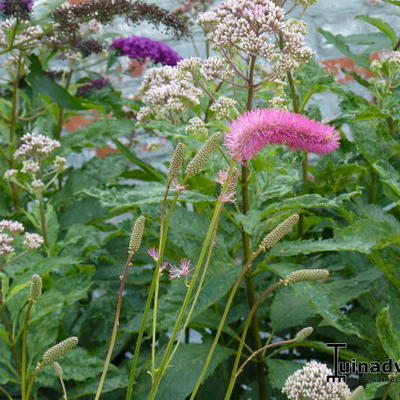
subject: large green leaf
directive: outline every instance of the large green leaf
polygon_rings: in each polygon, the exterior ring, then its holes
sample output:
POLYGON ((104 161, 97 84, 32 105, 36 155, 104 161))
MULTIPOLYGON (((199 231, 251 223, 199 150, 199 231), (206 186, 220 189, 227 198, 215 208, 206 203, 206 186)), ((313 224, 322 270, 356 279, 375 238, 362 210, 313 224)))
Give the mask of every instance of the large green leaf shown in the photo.
MULTIPOLYGON (((125 211, 139 206, 155 204, 161 204, 165 193, 165 185, 156 183, 151 183, 147 184, 139 185, 135 187, 116 187, 106 190, 97 189, 81 190, 82 193, 92 197, 97 198, 104 207, 113 209, 111 211, 125 211)), ((180 195, 180 200, 192 203, 204 202, 208 203, 216 201, 214 197, 205 195, 198 192, 186 190, 180 195)), ((171 199, 175 196, 174 192, 169 194, 168 198, 171 199)))
POLYGON ((394 218, 387 214, 381 214, 378 219, 362 218, 351 225, 337 231, 333 239, 319 240, 320 241, 307 240, 287 242, 280 243, 271 250, 271 254, 278 256, 290 256, 300 254, 308 254, 318 252, 343 251, 354 251, 366 254, 369 254, 376 250, 384 248, 392 244, 400 244, 400 223, 394 218))
MULTIPOLYGON (((226 295, 233 284, 238 273, 237 265, 228 262, 212 261, 207 274, 204 285, 197 302, 196 306, 192 315, 192 320, 200 314, 226 295)), ((171 284, 166 294, 160 297, 160 326, 167 329, 173 325, 180 308, 187 289, 183 280, 174 280, 171 284)))
POLYGON ((377 315, 376 320, 376 325, 378 332, 378 336, 380 341, 388 356, 392 359, 396 361, 400 359, 400 340, 398 336, 398 332, 394 328, 391 320, 393 317, 388 306, 377 315))
POLYGON ((365 68, 369 68, 370 63, 367 57, 362 55, 357 55, 352 52, 346 42, 345 38, 341 35, 335 35, 319 27, 318 31, 323 35, 327 42, 327 43, 332 44, 340 51, 346 56, 355 62, 356 64, 365 68))
POLYGON ((58 84, 47 75, 45 73, 42 68, 39 58, 34 55, 30 56, 31 67, 30 72, 26 79, 32 87, 33 91, 39 94, 43 94, 48 96, 59 105, 64 108, 74 110, 80 110, 84 109, 78 98, 71 96, 63 87, 58 84))
POLYGON ((340 207, 342 204, 350 199, 360 195, 360 192, 356 191, 357 192, 346 193, 333 198, 327 198, 322 196, 318 194, 307 194, 295 197, 284 199, 278 202, 273 203, 269 205, 263 210, 262 214, 262 218, 266 218, 268 216, 272 214, 280 211, 297 210, 319 208, 331 208, 340 207))
POLYGON ((113 143, 115 144, 117 148, 127 159, 135 164, 140 168, 158 181, 162 181, 165 179, 165 175, 161 172, 152 166, 146 163, 141 160, 126 146, 117 139, 112 139, 113 143))
POLYGON ((70 133, 66 136, 62 138, 62 144, 75 150, 79 150, 85 147, 92 147, 99 148, 107 146, 110 139, 121 137, 130 133, 134 129, 135 125, 133 121, 125 119, 109 119, 99 118, 85 126, 70 133))
POLYGON ((394 201, 399 201, 400 197, 400 176, 399 171, 396 170, 388 161, 384 160, 378 160, 373 165, 374 170, 379 174, 381 181, 391 189, 392 193, 389 193, 394 201))
MULTIPOLYGON (((342 313, 340 309, 352 299, 356 298, 360 295, 369 291, 372 283, 381 276, 379 270, 372 269, 350 280, 337 279, 327 283, 307 282, 299 283, 291 286, 292 292, 295 298, 300 298, 302 302, 306 302, 313 312, 323 318, 321 325, 331 326, 348 335, 355 335, 361 338, 367 339, 361 329, 353 323, 349 316, 342 313)), ((297 265, 280 263, 278 264, 267 265, 267 269, 282 277, 299 268, 297 265)))
MULTIPOLYGON (((189 344, 181 345, 172 361, 172 366, 168 369, 160 386, 159 393, 156 399, 163 400, 184 400, 191 393, 201 371, 204 362, 207 356, 210 344, 189 344)), ((208 366, 206 377, 212 374, 217 366, 234 353, 231 349, 218 345, 214 352, 209 368, 208 366)))
POLYGON ((268 368, 268 379, 272 387, 276 389, 281 390, 285 383, 286 379, 296 371, 304 366, 304 364, 295 361, 291 361, 276 359, 269 359, 266 361, 268 368))
POLYGON ((381 19, 372 17, 365 15, 359 15, 355 17, 356 19, 361 20, 368 23, 372 25, 378 29, 386 35, 390 40, 393 48, 396 46, 397 40, 397 35, 394 29, 387 23, 381 19))

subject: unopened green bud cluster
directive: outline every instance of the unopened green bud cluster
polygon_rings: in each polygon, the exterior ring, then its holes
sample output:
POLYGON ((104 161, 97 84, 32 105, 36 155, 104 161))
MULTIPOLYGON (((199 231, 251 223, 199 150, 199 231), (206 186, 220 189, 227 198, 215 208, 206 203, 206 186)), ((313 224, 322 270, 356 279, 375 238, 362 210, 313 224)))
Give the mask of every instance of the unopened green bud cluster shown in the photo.
POLYGON ((131 236, 129 245, 128 252, 131 255, 135 253, 139 250, 142 239, 144 228, 145 220, 144 216, 140 216, 136 221, 133 228, 131 236))
POLYGON ((223 134, 219 132, 211 136, 201 147, 197 153, 190 162, 187 167, 186 172, 189 177, 193 176, 200 172, 200 171, 204 166, 214 151, 222 141, 223 134))
POLYGON ((42 293, 42 281, 41 277, 37 274, 33 274, 31 280, 31 285, 29 301, 33 303, 36 303, 40 297, 42 293))
POLYGON ((288 234, 294 225, 298 222, 299 218, 299 214, 294 214, 287 218, 281 223, 271 232, 265 237, 259 246, 259 248, 265 251, 271 248, 277 244, 284 236, 288 234))
POLYGON ((184 161, 184 153, 185 145, 182 143, 178 143, 173 154, 169 169, 167 176, 168 180, 171 181, 178 176, 181 168, 184 161))
POLYGON ((311 335, 313 331, 313 328, 311 327, 307 327, 298 332, 294 339, 296 342, 300 342, 304 341, 307 337, 311 335))
POLYGON ((283 283, 286 285, 307 281, 313 281, 325 279, 329 277, 329 271, 321 269, 301 269, 303 270, 298 270, 291 273, 283 279, 283 283))
POLYGON ((52 364, 71 350, 77 345, 79 341, 77 337, 70 337, 52 347, 45 352, 42 359, 41 366, 46 366, 52 364))
POLYGON ((232 173, 229 179, 227 186, 227 193, 232 193, 236 191, 236 188, 239 175, 238 171, 236 167, 234 167, 232 171, 232 173))

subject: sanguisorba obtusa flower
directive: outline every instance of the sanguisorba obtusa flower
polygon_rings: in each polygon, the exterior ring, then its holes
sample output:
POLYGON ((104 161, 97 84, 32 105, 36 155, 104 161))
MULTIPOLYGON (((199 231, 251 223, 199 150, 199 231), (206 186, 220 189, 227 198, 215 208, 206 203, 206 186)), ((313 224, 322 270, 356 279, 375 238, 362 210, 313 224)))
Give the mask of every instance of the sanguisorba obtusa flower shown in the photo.
POLYGON ((301 150, 320 154, 332 152, 339 147, 340 136, 334 127, 312 120, 302 115, 289 112, 283 110, 259 108, 243 114, 231 124, 229 131, 225 134, 225 144, 233 158, 240 163, 250 160, 258 152, 265 146, 269 144, 279 144, 288 146, 291 150, 301 150))

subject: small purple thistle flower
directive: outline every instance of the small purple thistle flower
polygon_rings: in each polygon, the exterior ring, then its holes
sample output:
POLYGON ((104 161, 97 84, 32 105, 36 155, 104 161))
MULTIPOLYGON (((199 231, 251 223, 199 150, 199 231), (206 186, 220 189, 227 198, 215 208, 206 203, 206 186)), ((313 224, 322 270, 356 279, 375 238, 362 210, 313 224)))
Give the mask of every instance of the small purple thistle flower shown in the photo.
POLYGON ((169 273, 170 279, 180 278, 180 277, 184 276, 188 276, 191 272, 193 268, 191 263, 190 260, 186 259, 181 259, 179 266, 171 265, 170 263, 169 273))
POLYGON ((147 254, 156 262, 158 261, 159 257, 159 253, 157 249, 153 248, 147 250, 147 254))
POLYGON ((169 264, 167 263, 169 262, 164 261, 160 266, 160 273, 162 273, 166 268, 169 264))
POLYGON ((151 59, 155 63, 159 63, 163 65, 175 66, 182 58, 176 51, 164 43, 145 37, 131 36, 132 37, 114 39, 110 47, 117 49, 120 55, 128 56, 129 58, 139 60, 151 59))
POLYGON ((225 145, 234 159, 241 163, 249 160, 266 145, 271 144, 280 144, 288 146, 292 150, 301 150, 320 154, 332 152, 340 146, 340 136, 334 127, 309 119, 305 116, 277 109, 271 109, 259 108, 243 114, 231 124, 230 128, 225 137, 225 145))
POLYGON ((78 89, 76 95, 81 97, 93 91, 99 90, 111 85, 109 80, 105 78, 99 78, 101 79, 96 79, 91 81, 89 84, 81 86, 78 89))
POLYGON ((174 178, 172 182, 173 186, 171 189, 172 191, 183 192, 185 191, 188 185, 180 185, 178 181, 175 179, 174 178))

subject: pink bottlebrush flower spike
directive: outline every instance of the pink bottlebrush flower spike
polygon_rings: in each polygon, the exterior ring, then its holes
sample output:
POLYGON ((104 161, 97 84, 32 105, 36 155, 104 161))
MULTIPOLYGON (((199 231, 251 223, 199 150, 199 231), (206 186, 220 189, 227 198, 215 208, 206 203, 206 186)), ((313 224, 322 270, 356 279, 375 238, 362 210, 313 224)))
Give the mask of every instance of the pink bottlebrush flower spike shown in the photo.
POLYGON ((230 129, 225 136, 225 145, 234 159, 241 163, 249 160, 259 151, 265 146, 269 144, 280 144, 288 146, 291 150, 301 150, 320 154, 332 152, 339 147, 340 136, 334 127, 312 120, 302 115, 288 112, 283 110, 259 108, 243 114, 231 124, 230 129))

